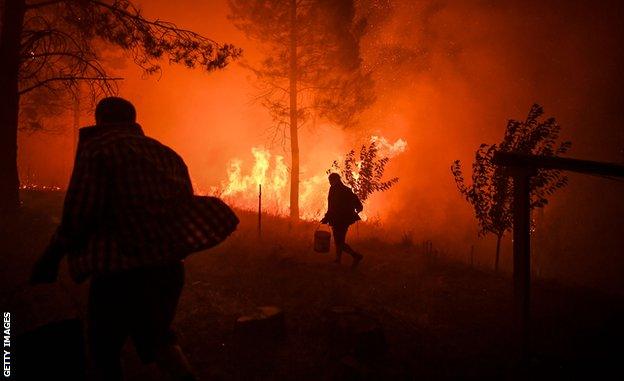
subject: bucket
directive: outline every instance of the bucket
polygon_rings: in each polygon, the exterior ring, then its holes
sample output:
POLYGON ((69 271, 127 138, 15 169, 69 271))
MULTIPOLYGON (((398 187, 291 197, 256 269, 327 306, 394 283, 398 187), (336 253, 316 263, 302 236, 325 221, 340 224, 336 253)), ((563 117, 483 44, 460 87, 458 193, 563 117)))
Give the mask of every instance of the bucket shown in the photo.
POLYGON ((331 233, 325 230, 320 230, 320 225, 316 230, 314 234, 314 251, 321 253, 327 253, 330 251, 330 247, 331 233))

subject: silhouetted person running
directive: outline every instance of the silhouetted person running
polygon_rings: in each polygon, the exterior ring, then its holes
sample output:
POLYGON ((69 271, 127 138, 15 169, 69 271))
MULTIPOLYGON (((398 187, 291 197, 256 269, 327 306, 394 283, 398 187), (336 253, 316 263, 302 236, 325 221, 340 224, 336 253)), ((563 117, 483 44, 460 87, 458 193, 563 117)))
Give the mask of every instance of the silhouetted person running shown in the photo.
POLYGON ((182 159, 173 150, 146 136, 136 121, 136 111, 131 103, 121 98, 110 97, 99 101, 95 111, 96 126, 81 128, 74 168, 65 199, 62 220, 48 247, 35 266, 31 279, 33 283, 52 282, 56 280, 60 259, 67 254, 71 277, 78 283, 91 277, 87 317, 89 350, 96 377, 100 380, 121 380, 120 354, 125 341, 130 336, 141 360, 146 363, 154 362, 174 380, 195 380, 171 327, 184 281, 183 258, 192 252, 211 247, 224 240, 237 227, 238 219, 227 205, 215 198, 194 196, 187 168, 182 159))
POLYGON ((332 226, 334 240, 336 251, 336 263, 340 263, 342 252, 345 251, 353 257, 352 268, 357 267, 363 256, 355 251, 345 242, 346 236, 349 226, 360 219, 358 213, 362 211, 363 207, 361 202, 351 189, 342 183, 340 176, 336 173, 331 173, 328 178, 330 185, 328 196, 328 209, 321 223, 327 223, 332 226))

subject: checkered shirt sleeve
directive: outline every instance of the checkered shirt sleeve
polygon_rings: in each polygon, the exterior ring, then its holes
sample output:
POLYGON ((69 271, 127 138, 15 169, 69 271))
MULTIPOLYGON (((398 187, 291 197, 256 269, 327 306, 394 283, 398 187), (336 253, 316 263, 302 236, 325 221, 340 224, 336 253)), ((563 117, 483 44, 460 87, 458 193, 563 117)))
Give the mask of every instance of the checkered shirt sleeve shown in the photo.
POLYGON ((153 139, 144 136, 140 130, 111 128, 93 138, 79 144, 75 165, 65 199, 62 221, 54 239, 63 245, 67 253, 71 276, 79 283, 91 275, 177 261, 192 253, 212 247, 226 239, 237 227, 239 220, 232 210, 220 199, 212 197, 194 196, 188 170, 182 159, 172 150, 153 139))

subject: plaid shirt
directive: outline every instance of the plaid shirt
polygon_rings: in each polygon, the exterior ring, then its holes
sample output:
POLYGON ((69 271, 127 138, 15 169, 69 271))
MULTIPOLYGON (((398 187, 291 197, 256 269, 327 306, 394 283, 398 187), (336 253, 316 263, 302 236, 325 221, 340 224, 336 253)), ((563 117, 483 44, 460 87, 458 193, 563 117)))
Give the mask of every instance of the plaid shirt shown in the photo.
POLYGON ((138 124, 97 126, 81 128, 74 169, 65 198, 62 220, 51 242, 67 254, 71 276, 77 282, 83 281, 91 275, 180 260, 190 253, 212 247, 221 242, 235 230, 239 221, 230 208, 218 198, 194 196, 187 168, 180 156, 171 149, 144 135, 138 124))

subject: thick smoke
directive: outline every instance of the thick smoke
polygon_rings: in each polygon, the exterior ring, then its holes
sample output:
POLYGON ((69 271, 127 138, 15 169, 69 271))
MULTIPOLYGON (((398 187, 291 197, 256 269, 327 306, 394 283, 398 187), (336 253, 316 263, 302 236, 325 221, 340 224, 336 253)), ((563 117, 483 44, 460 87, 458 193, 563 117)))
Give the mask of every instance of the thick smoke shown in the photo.
MULTIPOLYGON (((456 256, 467 258, 472 243, 476 245, 480 260, 490 265, 493 259, 493 244, 490 240, 478 241, 471 207, 457 194, 448 168, 452 160, 459 159, 470 166, 479 143, 495 143, 501 140, 507 118, 523 119, 533 102, 544 105, 547 116, 555 116, 563 127, 562 138, 574 142, 569 156, 622 163, 624 143, 622 79, 623 48, 615 31, 620 27, 623 7, 619 2, 529 1, 500 2, 492 1, 362 1, 359 11, 367 17, 372 30, 368 33, 364 53, 367 63, 375 68, 379 102, 369 115, 369 124, 379 126, 387 135, 404 137, 410 144, 410 153, 396 159, 394 170, 401 175, 401 185, 382 201, 387 211, 385 220, 399 230, 411 230, 423 238, 431 237, 442 245, 450 245, 456 256)), ((554 195, 545 210, 535 213, 538 228, 534 237, 535 269, 542 276, 564 277, 572 281, 597 283, 622 289, 621 276, 624 260, 616 258, 623 245, 621 215, 624 210, 623 183, 575 175, 567 189, 554 195)), ((503 257, 510 269, 510 244, 509 240, 503 257)))
MULTIPOLYGON (((494 242, 477 239, 476 221, 468 204, 458 195, 449 168, 455 158, 470 166, 479 143, 497 143, 501 138, 508 118, 523 119, 533 103, 541 103, 548 116, 554 116, 563 127, 561 137, 574 143, 568 156, 622 163, 624 143, 623 84, 624 48, 618 36, 624 8, 618 1, 505 1, 479 0, 452 1, 360 0, 353 9, 347 0, 335 15, 366 21, 360 48, 352 44, 346 57, 361 56, 364 69, 372 71, 376 85, 376 103, 361 117, 361 128, 346 131, 321 123, 312 123, 301 131, 301 153, 303 177, 327 169, 335 155, 357 147, 373 135, 382 136, 393 142, 403 138, 409 146, 405 153, 391 159, 387 176, 399 176, 400 182, 393 190, 374 196, 366 208, 398 237, 406 231, 416 240, 430 239, 456 257, 467 259, 472 245, 482 266, 493 266, 494 242)), ((179 151, 186 160, 198 189, 207 189, 227 178, 228 162, 234 157, 245 158, 254 146, 267 146, 266 128, 272 123, 266 112, 252 100, 254 92, 249 72, 237 65, 210 75, 175 67, 165 67, 162 78, 141 79, 141 71, 130 64, 117 74, 126 78, 121 93, 136 103, 139 121, 148 133, 179 151)), ((566 189, 554 195, 544 211, 535 213, 537 230, 534 236, 534 269, 541 275, 624 290, 622 248, 624 200, 623 183, 575 174, 566 189)), ((170 1, 142 1, 146 16, 168 19, 218 40, 235 43, 244 48, 248 59, 258 58, 259 50, 227 21, 227 2, 170 1)), ((62 138, 22 135, 20 157, 23 172, 26 166, 44 182, 65 184, 71 158, 71 133, 62 138), (61 158, 52 167, 51 155, 61 158)), ((511 249, 509 237, 503 250, 503 266, 510 270, 511 249)), ((270 147, 275 154, 287 154, 278 146, 270 147)), ((83 125, 92 122, 90 115, 82 115, 83 125)))

